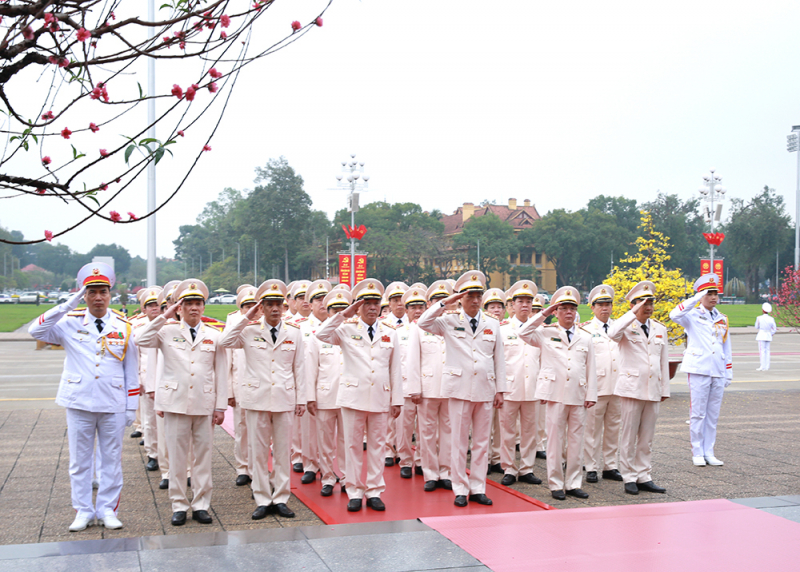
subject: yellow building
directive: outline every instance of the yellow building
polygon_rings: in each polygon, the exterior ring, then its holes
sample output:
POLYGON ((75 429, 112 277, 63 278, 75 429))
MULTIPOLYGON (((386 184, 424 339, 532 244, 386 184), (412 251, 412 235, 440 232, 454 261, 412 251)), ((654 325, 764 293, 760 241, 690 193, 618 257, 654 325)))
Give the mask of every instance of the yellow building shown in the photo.
MULTIPOLYGON (((444 216, 441 220, 445 226, 444 234, 451 237, 462 232, 464 225, 470 218, 485 215, 491 213, 496 215, 502 220, 510 224, 516 233, 532 226, 536 220, 541 218, 535 206, 527 199, 523 200, 523 205, 519 206, 515 198, 510 198, 507 205, 489 205, 476 207, 473 203, 465 202, 451 215, 444 216)), ((535 280, 539 288, 552 294, 557 288, 556 271, 552 262, 543 254, 536 252, 533 245, 526 245, 510 262, 521 271, 530 270, 533 275, 533 269, 539 272, 535 280)), ((511 275, 504 273, 493 273, 488 276, 491 286, 507 290, 512 284, 511 275)), ((452 269, 456 274, 466 270, 457 262, 452 269)))

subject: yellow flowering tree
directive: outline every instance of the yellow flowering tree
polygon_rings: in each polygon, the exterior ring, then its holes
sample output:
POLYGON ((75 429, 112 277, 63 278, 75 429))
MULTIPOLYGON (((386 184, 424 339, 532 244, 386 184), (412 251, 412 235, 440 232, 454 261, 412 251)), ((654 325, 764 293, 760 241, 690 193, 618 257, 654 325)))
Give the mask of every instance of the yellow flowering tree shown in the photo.
POLYGON ((626 253, 624 258, 619 261, 622 266, 614 266, 605 283, 613 287, 615 294, 613 318, 618 318, 630 309, 630 304, 624 297, 636 283, 647 279, 656 285, 657 293, 653 318, 661 322, 667 327, 670 341, 678 346, 686 340, 683 328, 669 320, 669 312, 692 292, 691 284, 684 278, 680 269, 666 270, 664 263, 671 258, 667 253, 669 246, 669 238, 654 229, 651 213, 641 210, 640 235, 636 240, 637 252, 631 254, 626 253))

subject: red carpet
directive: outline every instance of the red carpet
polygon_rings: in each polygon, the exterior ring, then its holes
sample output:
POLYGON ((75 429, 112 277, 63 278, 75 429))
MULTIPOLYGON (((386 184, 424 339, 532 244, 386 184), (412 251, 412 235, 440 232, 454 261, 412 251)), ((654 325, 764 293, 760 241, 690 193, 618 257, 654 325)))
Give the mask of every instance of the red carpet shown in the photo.
POLYGON ((489 514, 480 518, 446 517, 422 518, 423 522, 445 536, 496 572, 543 570, 551 571, 610 570, 617 572, 684 572, 722 570, 727 572, 800 570, 800 524, 725 500, 707 500, 690 502, 602 507, 507 514, 489 514))

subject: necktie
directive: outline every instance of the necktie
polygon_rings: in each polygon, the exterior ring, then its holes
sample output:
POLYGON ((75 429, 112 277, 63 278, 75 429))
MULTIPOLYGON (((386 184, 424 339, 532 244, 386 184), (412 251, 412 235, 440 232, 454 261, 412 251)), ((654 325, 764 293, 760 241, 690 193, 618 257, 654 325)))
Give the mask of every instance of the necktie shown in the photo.
POLYGON ((397 321, 397 324, 398 326, 403 324, 403 321, 400 317, 397 321))
POLYGON ((190 327, 190 332, 192 339, 193 343, 195 341, 196 337, 196 332, 194 328, 190 327))
POLYGON ((103 329, 104 325, 102 319, 98 318, 95 321, 98 332, 99 333, 101 333, 103 329))
POLYGON ((271 328, 271 333, 273 344, 276 342, 277 338, 277 329, 274 327, 271 328))
POLYGON ((568 339, 568 343, 571 343, 571 338, 572 332, 570 330, 566 330, 566 334, 568 339))
POLYGON ((649 336, 648 328, 646 324, 643 324, 642 327, 642 329, 646 337, 650 337, 649 336))
POLYGON ((476 318, 472 318, 470 321, 472 331, 474 334, 477 328, 477 320, 476 318))
POLYGON ((373 329, 374 328, 370 325, 368 329, 368 334, 370 338, 371 342, 372 341, 374 337, 373 329))
POLYGON ((606 334, 608 333, 608 325, 606 322, 603 326, 606 334))

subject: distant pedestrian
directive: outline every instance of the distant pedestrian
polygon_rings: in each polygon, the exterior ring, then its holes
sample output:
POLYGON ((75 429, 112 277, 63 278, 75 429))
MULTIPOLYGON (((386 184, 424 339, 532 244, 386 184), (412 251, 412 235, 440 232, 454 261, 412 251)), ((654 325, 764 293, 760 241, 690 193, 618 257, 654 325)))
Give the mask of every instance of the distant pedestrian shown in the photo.
POLYGON ((755 326, 758 330, 756 338, 758 343, 760 359, 760 366, 756 371, 768 371, 770 366, 770 346, 773 335, 777 332, 777 327, 774 319, 769 315, 772 310, 771 304, 766 302, 762 304, 762 315, 756 318, 755 326))

